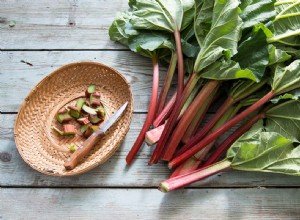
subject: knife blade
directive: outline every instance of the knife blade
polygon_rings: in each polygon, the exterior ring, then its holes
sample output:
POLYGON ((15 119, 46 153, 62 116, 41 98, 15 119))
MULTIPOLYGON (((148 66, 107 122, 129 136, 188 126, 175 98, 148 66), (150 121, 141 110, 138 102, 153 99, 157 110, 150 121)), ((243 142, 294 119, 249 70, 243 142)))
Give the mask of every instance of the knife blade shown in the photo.
POLYGON ((67 170, 71 170, 75 168, 80 161, 87 155, 88 155, 90 151, 96 143, 100 141, 100 139, 104 136, 106 132, 120 117, 126 108, 128 104, 128 102, 127 102, 121 106, 104 124, 87 139, 83 142, 81 146, 65 161, 64 166, 67 170))

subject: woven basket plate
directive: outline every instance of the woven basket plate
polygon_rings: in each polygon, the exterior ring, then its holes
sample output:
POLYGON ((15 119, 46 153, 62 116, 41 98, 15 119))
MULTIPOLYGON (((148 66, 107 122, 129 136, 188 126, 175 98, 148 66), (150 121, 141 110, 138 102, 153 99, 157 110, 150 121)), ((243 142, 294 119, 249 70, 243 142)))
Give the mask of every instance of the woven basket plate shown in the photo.
MULTIPOLYGON (((16 145, 19 152, 24 160, 34 169, 45 174, 56 176, 68 176, 80 174, 93 168, 105 162, 118 148, 124 139, 130 125, 133 109, 133 100, 130 88, 124 77, 120 75, 117 71, 102 64, 90 62, 82 62, 66 65, 55 71, 41 81, 30 93, 22 104, 17 117, 14 130, 16 145), (96 84, 96 90, 100 92, 101 96, 101 100, 106 110, 108 118, 122 105, 127 101, 129 102, 125 111, 117 122, 110 128, 105 136, 93 149, 90 153, 75 169, 68 171, 63 166, 65 160, 70 156, 69 145, 72 143, 79 145, 86 139, 79 133, 72 137, 61 136, 50 128, 57 123, 55 116, 56 112, 61 108, 75 103, 80 97, 84 97, 84 92, 90 84, 96 84)), ((79 125, 74 121, 73 123, 79 128, 79 125)))

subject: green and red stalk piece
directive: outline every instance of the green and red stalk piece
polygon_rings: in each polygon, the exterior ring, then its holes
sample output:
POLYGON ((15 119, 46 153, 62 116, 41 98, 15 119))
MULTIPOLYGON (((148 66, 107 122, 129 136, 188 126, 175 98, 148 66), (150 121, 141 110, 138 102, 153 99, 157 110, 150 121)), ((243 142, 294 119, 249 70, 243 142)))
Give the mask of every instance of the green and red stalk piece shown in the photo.
POLYGON ((233 133, 221 143, 217 149, 212 153, 206 161, 201 167, 206 167, 212 164, 217 162, 221 157, 236 140, 246 132, 259 120, 265 117, 265 113, 263 112, 260 113, 249 120, 241 126, 233 133))
POLYGON ((167 103, 163 109, 153 122, 153 127, 155 128, 160 126, 165 123, 165 121, 169 116, 171 114, 171 110, 173 109, 176 99, 176 97, 177 93, 174 93, 170 100, 167 103))
MULTIPOLYGON (((176 68, 177 60, 177 55, 173 52, 171 57, 169 67, 163 84, 162 89, 159 96, 156 113, 156 117, 157 115, 158 117, 163 110, 166 111, 164 108, 169 90, 170 89, 174 73, 176 68)), ((170 105, 172 104, 167 103, 170 105)), ((174 101, 175 103, 175 98, 174 101)), ((153 124, 154 126, 154 123, 153 124)))
POLYGON ((180 113, 182 108, 189 97, 193 89, 197 83, 200 77, 195 73, 193 73, 187 84, 184 89, 184 90, 181 96, 177 94, 177 96, 174 108, 171 114, 170 115, 169 119, 166 124, 165 128, 159 141, 150 159, 149 164, 150 165, 157 163, 160 158, 162 153, 168 137, 171 133, 173 128, 175 125, 177 121, 177 119, 180 113))
POLYGON ((181 188, 187 185, 206 178, 220 172, 225 170, 230 169, 231 162, 227 159, 224 160, 204 168, 195 170, 195 171, 185 174, 171 178, 160 183, 159 188, 160 191, 164 192, 168 192, 176 189, 181 188))
MULTIPOLYGON (((146 132, 146 142, 150 145, 157 143, 160 138, 165 127, 165 126, 166 123, 154 128, 153 129, 146 132)), ((177 123, 181 118, 184 114, 188 107, 191 103, 197 94, 202 85, 201 83, 198 83, 186 101, 180 112, 180 113, 177 119, 177 123)), ((171 97, 173 98, 173 97, 175 98, 175 96, 171 97)), ((173 100, 175 101, 175 99, 173 100)))
POLYGON ((258 83, 254 82, 251 84, 245 85, 241 80, 240 86, 245 86, 241 89, 239 89, 239 86, 232 88, 236 91, 233 91, 233 95, 229 95, 227 99, 225 100, 221 106, 207 124, 206 124, 195 134, 193 138, 186 142, 186 144, 182 149, 181 147, 180 152, 177 153, 180 154, 184 152, 188 149, 193 146, 206 136, 205 135, 209 132, 225 113, 229 109, 236 103, 245 98, 259 89, 264 85, 265 85, 268 79, 269 78, 265 78, 258 83))
POLYGON ((167 161, 171 160, 183 136, 189 125, 190 125, 194 118, 197 113, 197 111, 203 103, 207 100, 210 95, 217 91, 221 83, 221 81, 213 80, 209 80, 204 86, 198 94, 194 100, 188 108, 177 125, 170 139, 168 144, 165 148, 164 154, 162 157, 163 160, 167 160, 167 161))
POLYGON ((207 145, 216 139, 245 118, 266 103, 276 95, 274 91, 272 90, 269 92, 263 97, 255 103, 240 113, 216 130, 207 136, 195 145, 182 154, 176 157, 171 161, 170 161, 168 165, 170 169, 177 167, 189 158, 202 149, 207 145))
MULTIPOLYGON (((191 172, 197 169, 201 164, 204 160, 211 149, 214 145, 216 140, 214 141, 213 141, 204 148, 195 154, 183 163, 177 167, 173 173, 172 173, 171 177, 176 177, 174 176, 182 175, 186 173, 191 172)), ((212 132, 217 129, 221 126, 236 114, 240 108, 240 104, 239 106, 229 108, 226 112, 215 125, 212 129, 211 132, 212 132)), ((183 152, 180 152, 181 148, 175 155, 176 156, 180 155, 183 152)))
POLYGON ((215 92, 211 94, 208 98, 203 104, 198 111, 194 119, 186 131, 181 141, 184 143, 185 143, 192 138, 201 124, 207 113, 211 105, 215 100, 217 95, 217 90, 215 90, 215 92))
MULTIPOLYGON (((178 28, 177 23, 176 26, 176 31, 175 29, 174 34, 176 49, 178 68, 178 79, 177 92, 178 96, 176 97, 181 97, 181 95, 184 89, 184 68, 183 55, 181 41, 180 31, 178 28)), ((174 21, 175 23, 175 20, 174 21)))
POLYGON ((128 165, 131 164, 135 156, 139 150, 144 141, 146 132, 148 131, 152 123, 155 116, 156 105, 157 101, 159 82, 159 67, 158 60, 156 56, 153 56, 152 60, 153 66, 153 73, 152 92, 149 107, 147 116, 141 131, 140 131, 139 135, 130 151, 129 152, 126 158, 126 162, 128 165))

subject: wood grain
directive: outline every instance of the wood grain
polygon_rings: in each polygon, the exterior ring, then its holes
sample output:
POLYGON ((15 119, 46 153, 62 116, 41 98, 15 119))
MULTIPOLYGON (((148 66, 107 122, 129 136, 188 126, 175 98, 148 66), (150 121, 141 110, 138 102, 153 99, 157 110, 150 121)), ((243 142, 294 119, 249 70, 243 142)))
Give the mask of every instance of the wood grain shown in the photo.
MULTIPOLYGON (((134 96, 134 112, 146 112, 148 108, 148 104, 150 99, 152 80, 152 67, 150 58, 145 58, 130 51, 49 51, 26 51, 0 52, 0 61, 1 65, 0 72, 1 81, 0 86, 0 94, 1 98, 0 105, 0 112, 17 112, 19 107, 32 88, 47 75, 63 65, 74 62, 89 61, 99 62, 112 67, 119 71, 126 79, 130 85, 134 96)), ((162 85, 166 68, 162 66, 161 69, 160 85, 162 85)))
POLYGON ((53 219, 54 216, 58 216, 63 219, 148 219, 207 219, 238 220, 255 219, 259 217, 261 219, 300 219, 300 189, 260 189, 225 189, 181 190, 168 194, 164 194, 155 189, 0 189, 0 219, 53 219))
POLYGON ((74 0, 66 1, 62 0, 56 1, 36 1, 18 0, 2 1, 0 11, 0 32, 1 34, 0 49, 10 50, 15 49, 81 49, 124 49, 125 47, 110 41, 108 33, 109 27, 117 14, 128 9, 128 0, 117 0, 112 3, 106 0, 79 0, 81 1, 74 0), (16 22, 14 26, 10 26, 12 21, 16 22))
MULTIPOLYGON (((162 162, 156 165, 149 167, 147 164, 153 148, 144 145, 133 164, 129 167, 126 167, 125 158, 129 150, 133 144, 145 119, 145 114, 134 114, 130 129, 123 143, 117 152, 104 164, 82 175, 62 178, 54 177, 41 174, 29 167, 21 158, 16 149, 13 136, 13 124, 15 115, 6 114, 0 115, 0 152, 1 156, 0 165, 0 187, 21 187, 25 186, 38 187, 129 187, 157 187, 160 182, 168 177, 170 173, 165 163, 162 162)), ((193 184, 192 187, 224 187, 228 188, 233 187, 242 187, 281 186, 300 186, 299 178, 291 176, 263 173, 233 171, 233 170, 218 174, 203 181, 193 184)))

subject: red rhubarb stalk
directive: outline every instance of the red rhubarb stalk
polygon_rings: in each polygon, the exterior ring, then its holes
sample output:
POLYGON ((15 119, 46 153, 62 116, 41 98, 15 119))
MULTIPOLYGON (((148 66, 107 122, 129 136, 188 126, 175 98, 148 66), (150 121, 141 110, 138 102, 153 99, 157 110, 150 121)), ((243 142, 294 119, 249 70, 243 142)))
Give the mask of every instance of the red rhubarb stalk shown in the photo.
POLYGON ((171 110, 173 109, 176 99, 176 92, 171 98, 163 109, 153 122, 153 127, 155 128, 165 123, 165 121, 169 116, 171 114, 171 110))
POLYGON ((172 178, 173 177, 178 176, 191 172, 195 170, 201 165, 205 158, 205 157, 210 150, 214 145, 215 142, 211 142, 210 144, 191 157, 182 164, 176 168, 174 172, 172 173, 170 177, 172 178))
POLYGON ((164 124, 162 125, 161 125, 151 130, 147 131, 145 136, 145 140, 147 143, 147 144, 151 146, 152 145, 158 142, 158 141, 165 126, 164 124))
POLYGON ((156 56, 155 55, 152 59, 153 65, 153 77, 152 92, 149 107, 147 116, 141 131, 140 131, 139 135, 130 151, 126 157, 126 161, 128 165, 132 162, 135 156, 139 150, 145 138, 145 133, 147 132, 151 125, 153 121, 155 114, 157 100, 159 83, 159 66, 158 61, 156 56))
MULTIPOLYGON (((174 73, 176 68, 177 60, 177 55, 174 53, 172 53, 168 70, 163 84, 162 89, 159 96, 156 113, 157 117, 163 111, 166 101, 169 90, 170 89, 174 73)), ((175 100, 174 101, 175 103, 175 100)))
POLYGON ((261 113, 257 115, 248 121, 240 127, 233 133, 221 143, 217 149, 211 154, 207 160, 201 167, 205 167, 217 162, 221 157, 235 141, 247 131, 260 119, 264 118, 265 116, 264 112, 261 112, 261 113))
POLYGON ((209 80, 206 84, 198 94, 194 100, 185 112, 175 129, 172 135, 168 144, 165 149, 164 155, 163 155, 162 159, 167 161, 171 160, 185 132, 193 120, 195 116, 197 113, 197 111, 203 103, 207 100, 209 96, 215 92, 221 83, 221 81, 213 80, 209 80))
POLYGON ((180 30, 177 27, 175 31, 174 30, 174 35, 176 47, 176 52, 178 60, 178 79, 177 92, 179 98, 182 93, 184 88, 184 67, 183 56, 181 42, 180 30))
POLYGON ((160 183, 159 188, 160 191, 164 192, 168 192, 185 186, 208 177, 225 170, 229 169, 230 167, 231 162, 227 159, 226 159, 222 161, 214 164, 204 169, 198 169, 192 172, 179 176, 171 178, 160 183))
POLYGON ((203 138, 213 127, 227 110, 234 104, 234 100, 229 96, 222 105, 217 111, 214 115, 212 119, 210 119, 208 123, 195 135, 191 141, 186 144, 191 145, 193 145, 203 138))
POLYGON ((185 143, 189 141, 194 135, 205 117, 208 110, 211 105, 215 99, 217 90, 215 90, 215 93, 211 94, 208 98, 203 104, 198 111, 194 119, 186 131, 182 139, 182 142, 185 143))
POLYGON ((211 142, 218 138, 219 136, 223 134, 238 123, 267 102, 272 98, 276 95, 275 94, 272 90, 255 103, 233 118, 226 123, 218 129, 208 135, 203 139, 195 145, 182 154, 175 158, 171 161, 169 163, 169 167, 170 169, 178 166, 196 153, 202 149, 211 142))
POLYGON ((165 129, 164 129, 161 137, 150 159, 149 164, 150 165, 157 163, 160 158, 167 140, 171 132, 177 121, 177 119, 180 113, 183 106, 190 95, 193 89, 197 83, 199 79, 199 78, 198 74, 193 73, 186 86, 181 96, 179 96, 176 100, 174 108, 166 124, 165 129))
MULTIPOLYGON (((196 170, 202 163, 213 146, 216 140, 215 140, 208 145, 186 161, 176 168, 171 177, 175 176, 176 175, 180 175, 196 170)), ((234 116, 238 111, 240 107, 240 105, 235 106, 237 107, 232 107, 227 110, 220 119, 211 130, 210 133, 216 130, 234 116)), ((178 151, 175 155, 175 158, 183 152, 178 151)))

